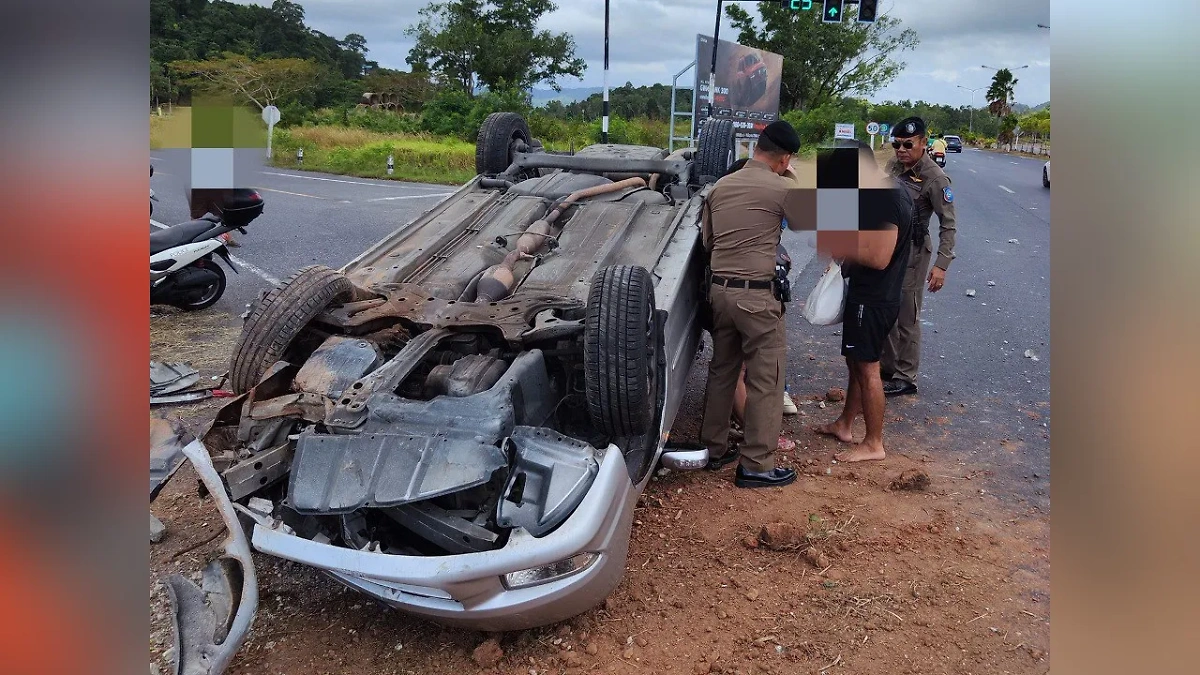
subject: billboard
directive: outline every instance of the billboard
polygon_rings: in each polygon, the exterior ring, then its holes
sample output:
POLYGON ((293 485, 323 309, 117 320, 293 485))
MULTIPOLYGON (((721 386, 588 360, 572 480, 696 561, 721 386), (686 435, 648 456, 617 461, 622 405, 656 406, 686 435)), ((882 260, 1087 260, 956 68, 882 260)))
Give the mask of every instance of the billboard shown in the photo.
POLYGON ((713 50, 713 40, 709 36, 697 35, 696 129, 709 116, 712 105, 712 117, 733 120, 739 138, 754 139, 766 125, 778 118, 783 56, 723 40, 718 40, 715 79, 715 106, 711 100, 708 89, 713 50))

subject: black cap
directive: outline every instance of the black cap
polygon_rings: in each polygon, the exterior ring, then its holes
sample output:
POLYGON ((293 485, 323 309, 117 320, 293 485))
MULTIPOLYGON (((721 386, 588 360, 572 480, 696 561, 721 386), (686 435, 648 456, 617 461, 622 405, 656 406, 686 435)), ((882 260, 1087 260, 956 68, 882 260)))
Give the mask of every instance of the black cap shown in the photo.
POLYGON ((794 154, 799 151, 801 144, 800 138, 792 126, 786 121, 782 120, 778 120, 766 126, 760 135, 765 137, 772 143, 781 149, 789 153, 794 154))
POLYGON ((903 119, 892 128, 892 137, 905 137, 924 136, 926 131, 926 124, 921 118, 914 116, 903 119))

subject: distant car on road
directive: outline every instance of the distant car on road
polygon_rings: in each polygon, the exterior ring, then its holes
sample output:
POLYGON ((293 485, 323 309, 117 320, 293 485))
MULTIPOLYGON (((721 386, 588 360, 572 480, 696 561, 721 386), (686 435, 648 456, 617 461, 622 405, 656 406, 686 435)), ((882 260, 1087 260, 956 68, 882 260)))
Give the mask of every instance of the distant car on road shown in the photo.
POLYGON ((961 153, 963 148, 962 140, 959 136, 953 135, 945 135, 944 139, 946 143, 946 152, 954 152, 961 153))
POLYGON ((1050 188, 1050 162, 1049 160, 1044 164, 1043 171, 1043 179, 1042 181, 1045 188, 1050 188))

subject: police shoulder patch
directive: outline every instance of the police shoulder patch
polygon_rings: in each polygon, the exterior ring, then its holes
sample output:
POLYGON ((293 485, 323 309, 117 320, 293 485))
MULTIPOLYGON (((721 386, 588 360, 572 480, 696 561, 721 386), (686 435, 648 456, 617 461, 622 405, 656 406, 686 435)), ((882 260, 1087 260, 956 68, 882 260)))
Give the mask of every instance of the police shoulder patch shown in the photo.
POLYGON ((945 203, 953 203, 954 197, 953 193, 950 187, 946 187, 942 190, 945 203))

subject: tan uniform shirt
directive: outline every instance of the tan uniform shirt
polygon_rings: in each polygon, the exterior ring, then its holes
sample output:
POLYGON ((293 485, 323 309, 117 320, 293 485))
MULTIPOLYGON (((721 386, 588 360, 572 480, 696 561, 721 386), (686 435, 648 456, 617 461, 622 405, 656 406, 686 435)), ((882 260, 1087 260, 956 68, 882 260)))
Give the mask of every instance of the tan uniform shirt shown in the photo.
POLYGON ((752 159, 740 170, 719 179, 710 192, 702 212, 703 245, 711 254, 711 270, 718 276, 735 279, 769 280, 774 277, 777 249, 780 242, 782 220, 787 217, 790 229, 813 229, 814 208, 805 208, 795 182, 772 172, 766 164, 752 159))
POLYGON ((927 236, 931 215, 935 213, 939 216, 940 229, 939 234, 940 241, 937 251, 936 266, 946 271, 955 256, 954 247, 956 232, 956 218, 950 179, 926 152, 911 169, 907 169, 894 158, 889 161, 887 167, 888 173, 899 178, 912 195, 916 212, 915 227, 927 236))

